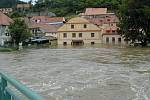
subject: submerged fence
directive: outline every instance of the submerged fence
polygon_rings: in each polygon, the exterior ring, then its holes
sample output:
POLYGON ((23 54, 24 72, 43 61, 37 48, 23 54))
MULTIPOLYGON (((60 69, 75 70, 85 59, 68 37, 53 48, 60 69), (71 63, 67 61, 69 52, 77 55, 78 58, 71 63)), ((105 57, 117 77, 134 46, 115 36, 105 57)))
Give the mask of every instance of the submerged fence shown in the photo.
POLYGON ((1 76, 0 83, 0 100, 23 100, 23 98, 22 98, 15 93, 15 91, 8 87, 8 83, 16 89, 26 97, 29 99, 27 100, 45 100, 45 99, 34 92, 28 88, 24 85, 19 82, 12 77, 2 71, 0 71, 0 78, 1 76))

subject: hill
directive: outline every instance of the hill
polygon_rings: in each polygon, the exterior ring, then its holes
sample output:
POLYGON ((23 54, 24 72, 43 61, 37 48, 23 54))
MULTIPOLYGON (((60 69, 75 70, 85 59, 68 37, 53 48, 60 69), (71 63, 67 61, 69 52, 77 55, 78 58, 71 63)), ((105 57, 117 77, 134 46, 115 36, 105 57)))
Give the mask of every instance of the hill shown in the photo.
POLYGON ((8 8, 13 7, 18 3, 24 3, 24 2, 17 0, 0 0, 0 8, 8 8))
POLYGON ((95 8, 100 7, 107 7, 109 10, 114 11, 118 10, 119 5, 121 4, 122 0, 37 0, 36 5, 35 3, 34 10, 36 11, 40 11, 45 10, 45 9, 50 11, 56 13, 57 16, 63 16, 76 14, 82 12, 84 12, 82 11, 86 8, 95 7, 95 8))

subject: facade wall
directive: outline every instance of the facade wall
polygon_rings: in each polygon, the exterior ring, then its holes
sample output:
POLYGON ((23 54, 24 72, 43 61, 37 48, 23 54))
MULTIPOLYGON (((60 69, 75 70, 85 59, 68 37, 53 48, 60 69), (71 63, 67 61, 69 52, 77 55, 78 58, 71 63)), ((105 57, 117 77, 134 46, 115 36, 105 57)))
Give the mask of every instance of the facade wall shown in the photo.
POLYGON ((53 32, 52 33, 48 33, 46 32, 45 36, 48 37, 52 37, 57 38, 57 33, 53 32))
POLYGON ((1 24, 0 29, 0 46, 3 46, 5 41, 7 41, 11 38, 8 36, 6 36, 7 31, 8 27, 9 26, 2 26, 1 24))
POLYGON ((6 14, 12 12, 14 10, 11 8, 0 8, 0 10, 1 12, 6 14))
POLYGON ((58 37, 58 44, 63 44, 64 42, 68 42, 66 43, 71 45, 71 42, 74 40, 83 40, 83 43, 86 44, 91 44, 91 42, 94 42, 96 44, 97 43, 101 43, 101 36, 100 32, 65 32, 63 33, 57 33, 59 34, 58 37), (63 34, 66 33, 67 35, 67 37, 63 37, 63 34), (76 35, 76 37, 72 37, 72 33, 73 35, 75 33, 76 35), (91 37, 91 33, 94 33, 94 37, 91 37), (79 37, 79 33, 80 35, 82 33, 82 37, 79 37))
POLYGON ((101 43, 102 36, 100 28, 99 28, 95 25, 91 23, 87 20, 79 17, 75 17, 77 18, 74 18, 69 21, 61 27, 58 29, 58 33, 56 34, 58 34, 57 38, 58 44, 64 44, 65 41, 68 44, 72 44, 73 41, 82 42, 85 44, 91 43, 91 42, 95 44, 96 43, 101 43), (64 35, 64 34, 66 34, 65 38, 64 35), (75 36, 72 35, 74 34, 75 36))
MULTIPOLYGON (((98 30, 97 28, 98 27, 92 24, 89 24, 89 23, 73 23, 71 24, 71 23, 67 23, 67 24, 65 24, 65 26, 61 27, 61 29, 62 31, 87 31, 87 30, 98 30), (72 30, 71 25, 74 25, 74 28, 72 30), (84 28, 84 25, 86 25, 87 26, 87 28, 84 28)), ((100 30, 100 29, 99 30, 100 30)))
POLYGON ((125 44, 123 45, 127 44, 125 40, 124 42, 124 39, 119 35, 103 35, 102 43, 105 44, 125 44), (109 42, 108 40, 109 37, 109 42))

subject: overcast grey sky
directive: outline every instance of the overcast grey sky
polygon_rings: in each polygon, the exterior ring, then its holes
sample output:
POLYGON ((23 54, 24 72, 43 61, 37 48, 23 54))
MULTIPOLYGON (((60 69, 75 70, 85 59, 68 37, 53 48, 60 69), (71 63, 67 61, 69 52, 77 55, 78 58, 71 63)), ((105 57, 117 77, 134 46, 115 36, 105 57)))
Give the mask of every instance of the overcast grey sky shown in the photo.
POLYGON ((22 0, 20 1, 25 1, 26 2, 30 0, 22 0))
MULTIPOLYGON (((25 1, 26 2, 31 1, 29 0, 19 0, 21 1, 25 1)), ((38 0, 32 0, 33 1, 33 5, 35 1, 36 1, 38 0)))
MULTIPOLYGON (((20 1, 24 1, 27 2, 31 0, 22 0, 20 1)), ((37 0, 33 0, 31 1, 35 1, 37 0)))

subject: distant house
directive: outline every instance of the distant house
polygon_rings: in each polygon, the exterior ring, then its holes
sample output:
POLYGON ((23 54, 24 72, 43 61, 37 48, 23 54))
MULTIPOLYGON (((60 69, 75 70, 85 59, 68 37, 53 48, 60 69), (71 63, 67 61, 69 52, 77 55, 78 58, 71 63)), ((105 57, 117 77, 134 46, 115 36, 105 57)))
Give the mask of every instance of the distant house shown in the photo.
POLYGON ((0 45, 3 46, 5 41, 8 41, 10 37, 9 36, 8 31, 8 27, 13 21, 13 20, 1 12, 0 13, 0 45))
POLYGON ((58 43, 58 44, 69 45, 76 45, 91 44, 101 43, 102 36, 100 30, 100 28, 99 28, 95 25, 91 23, 86 19, 80 17, 76 17, 69 20, 69 21, 65 23, 62 27, 59 28, 57 33, 58 35, 57 39, 58 43))
POLYGON ((12 12, 14 10, 11 8, 0 8, 0 12, 5 13, 3 14, 8 14, 12 12))
POLYGON ((28 24, 32 34, 34 35, 32 36, 45 36, 49 38, 50 39, 56 39, 57 37, 57 29, 63 25, 65 21, 65 18, 63 17, 55 17, 51 18, 47 16, 34 16, 30 18, 28 22, 26 20, 27 25, 28 24))
POLYGON ((16 7, 17 10, 27 10, 31 9, 32 5, 30 4, 17 4, 16 7))
POLYGON ((102 36, 103 40, 102 38, 103 41, 101 41, 105 44, 107 43, 110 44, 125 44, 125 42, 123 38, 117 33, 117 28, 118 30, 117 24, 119 23, 119 19, 118 18, 115 14, 116 13, 112 13, 108 12, 107 8, 86 8, 85 12, 84 13, 80 13, 79 16, 85 18, 91 22, 92 23, 96 25, 100 28, 101 28, 102 36))
POLYGON ((47 37, 51 40, 52 39, 56 39, 57 37, 57 27, 55 26, 42 23, 39 24, 35 23, 30 26, 29 27, 31 32, 34 37, 37 36, 42 36, 40 37, 44 36, 47 37))
POLYGON ((51 18, 47 16, 33 16, 31 19, 32 22, 37 23, 43 23, 53 25, 60 25, 64 24, 65 20, 65 18, 63 17, 53 17, 51 18))

